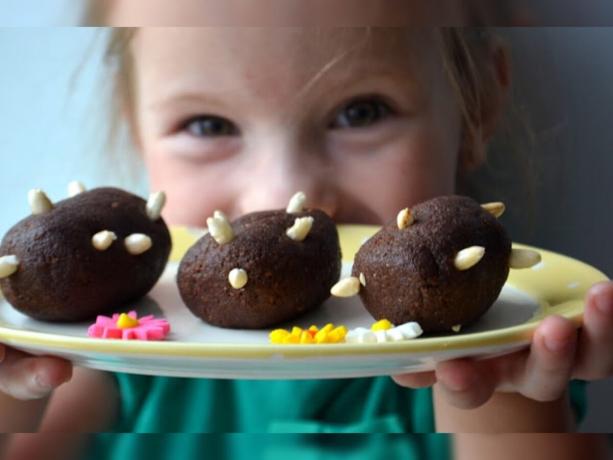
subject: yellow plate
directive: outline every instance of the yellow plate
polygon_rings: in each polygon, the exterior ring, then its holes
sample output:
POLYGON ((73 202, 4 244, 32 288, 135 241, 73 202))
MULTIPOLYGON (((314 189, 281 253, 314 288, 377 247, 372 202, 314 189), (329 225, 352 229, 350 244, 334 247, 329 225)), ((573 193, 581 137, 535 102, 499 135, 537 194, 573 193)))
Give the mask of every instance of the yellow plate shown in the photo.
MULTIPOLYGON (((28 352, 64 356, 79 365, 106 370, 160 375, 223 378, 326 378, 367 376, 431 370, 438 361, 467 356, 485 357, 511 352, 527 345, 540 319, 549 314, 560 314, 580 324, 582 319, 584 296, 589 286, 608 277, 589 265, 565 256, 541 249, 542 262, 531 269, 512 271, 499 299, 477 324, 459 333, 400 342, 373 344, 274 345, 268 343, 268 331, 231 330, 212 327, 195 318, 181 302, 174 280, 179 259, 203 232, 178 226, 172 229, 173 251, 166 271, 149 296, 134 306, 141 314, 152 313, 170 320, 172 331, 167 341, 155 342, 107 340, 87 338, 87 323, 68 324, 47 323, 35 321, 15 311, 4 299, 0 298, 0 341, 28 352)), ((346 325, 350 328, 359 326, 368 327, 373 321, 361 304, 358 297, 347 299, 329 299, 319 310, 292 322, 303 327, 330 322, 346 325)), ((339 230, 346 274, 357 248, 378 229, 371 226, 340 225, 339 230)), ((515 243, 513 247, 528 247, 515 243)))

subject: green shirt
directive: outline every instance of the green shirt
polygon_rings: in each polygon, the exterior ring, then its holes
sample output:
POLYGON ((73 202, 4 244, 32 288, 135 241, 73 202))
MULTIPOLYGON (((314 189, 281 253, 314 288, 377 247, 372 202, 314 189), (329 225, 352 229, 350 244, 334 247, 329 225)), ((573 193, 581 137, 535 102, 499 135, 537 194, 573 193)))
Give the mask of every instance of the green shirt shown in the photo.
MULTIPOLYGON (((194 459, 206 458, 221 459, 229 458, 306 460, 395 458, 412 459, 449 459, 449 437, 434 434, 434 419, 430 389, 411 390, 398 386, 388 377, 328 380, 266 381, 218 380, 158 377, 124 374, 116 374, 122 399, 121 414, 114 429, 115 433, 175 433, 170 435, 140 437, 132 435, 106 434, 97 436, 90 450, 89 458, 146 459, 151 460, 167 458, 194 459), (377 436, 357 435, 377 432, 377 436), (322 433, 336 433, 332 438, 322 433), (390 433, 412 433, 399 436, 390 433)), ((571 385, 572 401, 580 417, 584 412, 585 392, 581 382, 571 385)))

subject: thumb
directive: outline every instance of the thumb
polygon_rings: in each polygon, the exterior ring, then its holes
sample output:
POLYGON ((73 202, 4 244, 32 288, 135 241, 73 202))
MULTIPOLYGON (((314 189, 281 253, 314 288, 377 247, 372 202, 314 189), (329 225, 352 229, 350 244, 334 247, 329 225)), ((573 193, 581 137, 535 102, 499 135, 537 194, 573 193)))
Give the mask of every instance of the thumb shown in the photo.
POLYGON ((48 356, 35 356, 4 346, 0 346, 0 391, 16 399, 25 400, 43 398, 57 387, 71 378, 72 374, 72 365, 69 361, 59 358, 48 356))

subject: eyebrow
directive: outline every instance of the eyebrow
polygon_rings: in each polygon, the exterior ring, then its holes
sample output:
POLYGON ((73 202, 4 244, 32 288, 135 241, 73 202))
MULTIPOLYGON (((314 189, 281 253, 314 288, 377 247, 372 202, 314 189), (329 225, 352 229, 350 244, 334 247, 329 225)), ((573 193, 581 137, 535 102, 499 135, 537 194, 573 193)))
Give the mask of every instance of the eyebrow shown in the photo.
POLYGON ((205 104, 208 106, 216 107, 224 105, 224 100, 214 95, 205 93, 201 91, 191 89, 186 91, 170 91, 166 94, 150 102, 145 108, 147 110, 160 110, 169 106, 195 104, 205 104))
MULTIPOLYGON (((406 92, 414 92, 420 87, 414 75, 405 68, 391 65, 386 61, 375 59, 361 59, 339 69, 336 65, 343 65, 340 61, 326 68, 326 66, 305 81, 304 85, 297 90, 295 97, 306 97, 310 94, 327 93, 336 94, 348 91, 368 81, 381 81, 394 82, 397 89, 401 83, 406 92), (330 85, 323 89, 317 85, 320 80, 326 80, 330 85), (355 76, 357 75, 365 75, 364 79, 355 76)), ((183 111, 188 106, 209 107, 212 112, 228 105, 227 98, 208 92, 203 88, 198 89, 195 84, 191 84, 185 89, 173 89, 149 102, 144 108, 153 111, 161 111, 169 108, 175 111, 183 111)))

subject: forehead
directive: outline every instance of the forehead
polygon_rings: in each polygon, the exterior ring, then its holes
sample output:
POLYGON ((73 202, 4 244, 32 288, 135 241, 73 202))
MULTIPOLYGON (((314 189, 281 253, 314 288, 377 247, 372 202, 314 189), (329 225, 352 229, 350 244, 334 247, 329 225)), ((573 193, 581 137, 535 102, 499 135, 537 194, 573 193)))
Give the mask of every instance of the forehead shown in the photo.
POLYGON ((394 75, 414 84, 431 79, 434 71, 441 67, 438 37, 434 30, 423 30, 392 28, 180 28, 141 28, 133 39, 132 48, 141 90, 155 89, 158 94, 191 88, 195 91, 213 89, 217 92, 236 91, 237 86, 255 93, 272 92, 279 97, 300 91, 325 73, 327 81, 344 81, 352 77, 359 77, 369 74, 394 75))

